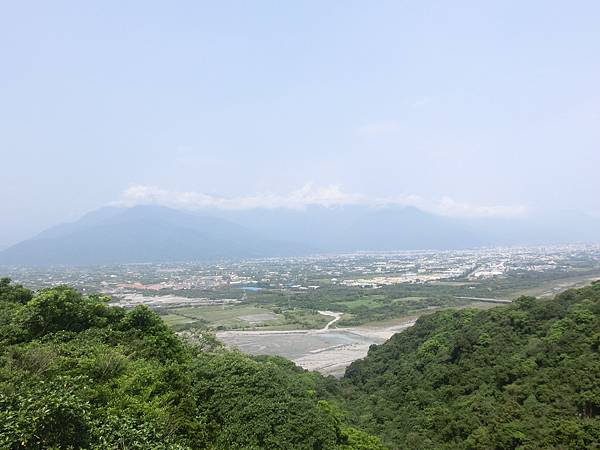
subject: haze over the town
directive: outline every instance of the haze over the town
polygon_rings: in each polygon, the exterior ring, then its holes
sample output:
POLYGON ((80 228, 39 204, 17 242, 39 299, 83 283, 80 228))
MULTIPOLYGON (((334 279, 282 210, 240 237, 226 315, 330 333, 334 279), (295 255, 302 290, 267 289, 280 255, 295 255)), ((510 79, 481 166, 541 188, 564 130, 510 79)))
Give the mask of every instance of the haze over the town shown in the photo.
POLYGON ((88 2, 6 3, 0 16, 0 149, 2 165, 0 248, 26 238, 53 224, 74 220, 88 211, 110 204, 154 203, 191 209, 206 207, 233 209, 261 206, 300 208, 309 204, 404 204, 451 217, 508 217, 569 211, 598 216, 600 148, 600 3, 591 1, 560 2, 556 1, 452 2, 179 2, 177 8, 150 2, 88 2))

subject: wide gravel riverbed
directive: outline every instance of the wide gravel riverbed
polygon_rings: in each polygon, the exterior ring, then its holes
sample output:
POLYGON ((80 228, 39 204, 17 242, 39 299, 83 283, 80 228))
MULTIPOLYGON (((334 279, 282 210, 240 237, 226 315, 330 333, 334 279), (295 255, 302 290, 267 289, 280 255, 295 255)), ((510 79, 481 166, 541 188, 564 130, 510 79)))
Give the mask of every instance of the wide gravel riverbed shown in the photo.
POLYGON ((324 374, 339 376, 343 375, 346 367, 352 362, 366 356, 370 345, 383 343, 395 333, 403 330, 413 325, 415 321, 407 321, 384 327, 325 328, 320 330, 262 331, 227 331, 217 333, 217 337, 228 346, 237 348, 246 353, 254 355, 279 355, 290 359, 302 367, 309 370, 316 370, 324 374))

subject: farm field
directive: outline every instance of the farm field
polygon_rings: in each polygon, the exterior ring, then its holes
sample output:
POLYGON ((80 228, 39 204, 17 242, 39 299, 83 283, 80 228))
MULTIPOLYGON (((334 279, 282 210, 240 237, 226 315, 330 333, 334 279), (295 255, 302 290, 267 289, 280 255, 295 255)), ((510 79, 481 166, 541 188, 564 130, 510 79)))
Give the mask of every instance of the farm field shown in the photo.
POLYGON ((206 306, 175 308, 160 312, 166 323, 178 330, 198 326, 203 326, 217 330, 242 329, 273 329, 282 330, 296 328, 318 328, 325 325, 328 319, 314 311, 306 310, 287 310, 283 312, 276 312, 272 309, 259 306, 239 305, 215 306, 206 306))

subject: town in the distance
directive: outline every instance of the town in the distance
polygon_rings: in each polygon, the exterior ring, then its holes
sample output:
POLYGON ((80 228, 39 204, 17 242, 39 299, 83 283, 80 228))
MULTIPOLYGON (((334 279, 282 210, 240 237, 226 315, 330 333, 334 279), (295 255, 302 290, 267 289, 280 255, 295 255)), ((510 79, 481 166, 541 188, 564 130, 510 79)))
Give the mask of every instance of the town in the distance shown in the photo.
POLYGON ((375 252, 360 252, 299 257, 226 260, 202 263, 145 263, 79 267, 57 266, 41 268, 13 267, 9 273, 14 281, 39 289, 63 284, 75 287, 85 293, 102 293, 112 297, 111 304, 128 308, 143 304, 152 308, 177 332, 184 334, 207 329, 228 345, 251 354, 266 354, 286 356, 305 368, 340 376, 349 363, 366 355, 370 345, 382 343, 395 333, 413 324, 420 315, 443 309, 468 307, 489 308, 524 295, 551 297, 566 289, 585 285, 600 277, 600 246, 579 244, 530 247, 487 248, 470 250, 375 252))

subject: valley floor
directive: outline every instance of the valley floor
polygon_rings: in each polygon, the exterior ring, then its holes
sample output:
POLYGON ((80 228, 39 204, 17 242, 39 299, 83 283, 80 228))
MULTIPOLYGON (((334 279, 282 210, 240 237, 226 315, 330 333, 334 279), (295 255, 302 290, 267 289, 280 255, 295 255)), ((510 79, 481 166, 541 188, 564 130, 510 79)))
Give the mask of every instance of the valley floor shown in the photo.
POLYGON ((413 325, 416 319, 412 318, 406 318, 381 326, 367 326, 340 328, 329 328, 341 318, 341 314, 327 311, 321 311, 335 317, 324 328, 317 330, 297 330, 275 331, 268 330, 246 331, 225 331, 217 333, 217 337, 228 346, 237 348, 246 353, 257 355, 277 355, 291 359, 298 365, 309 370, 315 370, 327 375, 342 376, 346 367, 354 361, 365 357, 371 345, 383 343, 393 335, 413 325))

